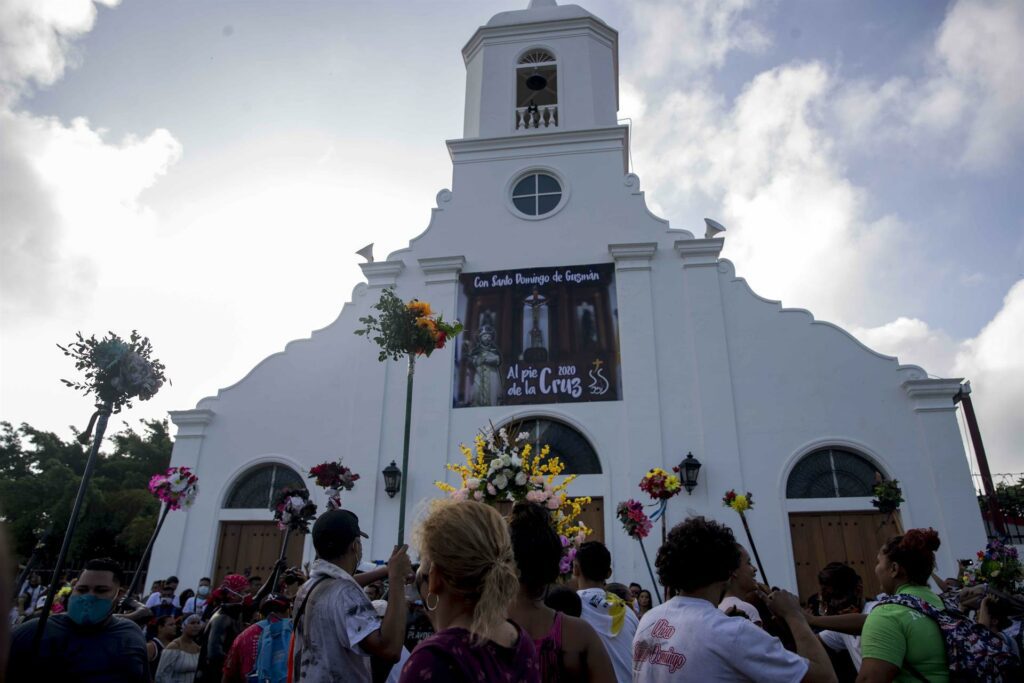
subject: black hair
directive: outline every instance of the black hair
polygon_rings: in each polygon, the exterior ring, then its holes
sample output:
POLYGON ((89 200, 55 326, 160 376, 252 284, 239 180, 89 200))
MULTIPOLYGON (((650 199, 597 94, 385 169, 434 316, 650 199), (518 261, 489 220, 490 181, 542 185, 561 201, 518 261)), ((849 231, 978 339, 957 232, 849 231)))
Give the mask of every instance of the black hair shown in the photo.
POLYGON ((178 577, 174 576, 171 576, 164 580, 165 585, 171 583, 177 584, 180 583, 178 577))
POLYGON ((212 583, 210 577, 204 577, 199 580, 199 583, 203 583, 201 582, 205 581, 209 583, 212 583))
POLYGON ((589 541, 582 543, 575 557, 575 562, 579 565, 582 576, 591 581, 604 583, 611 573, 611 556, 604 544, 598 541, 589 541))
POLYGON ((817 577, 820 589, 820 599, 829 606, 829 610, 840 609, 858 602, 859 596, 863 589, 863 583, 859 574, 847 564, 839 562, 832 562, 827 565, 818 573, 817 577))
POLYGON ((941 546, 938 534, 933 528, 927 529, 911 529, 901 536, 895 536, 891 538, 882 546, 881 551, 890 561, 899 564, 903 569, 911 583, 918 585, 926 585, 935 566, 935 551, 941 546))
POLYGON ((660 582, 667 587, 689 593, 717 582, 726 581, 739 566, 741 555, 731 529, 717 522, 698 516, 689 518, 671 529, 665 542, 658 551, 656 565, 660 582))
POLYGON ((551 526, 549 513, 536 503, 520 502, 514 506, 509 524, 513 550, 517 567, 520 575, 520 583, 532 597, 541 597, 545 587, 557 579, 559 572, 559 565, 562 554, 562 544, 557 534, 551 526))
POLYGON ((632 582, 629 584, 629 588, 636 587, 641 589, 642 591, 642 585, 636 582, 632 582))
POLYGON ((546 606, 558 612, 574 617, 579 618, 582 612, 582 602, 577 592, 564 585, 554 585, 549 588, 544 600, 546 606))
POLYGON ((82 570, 99 571, 108 571, 112 573, 114 582, 119 586, 123 584, 122 570, 121 565, 111 558, 107 557, 92 559, 86 562, 82 570))
POLYGON ((630 595, 628 587, 624 584, 615 582, 606 584, 605 590, 617 596, 624 601, 631 602, 632 596, 630 595))

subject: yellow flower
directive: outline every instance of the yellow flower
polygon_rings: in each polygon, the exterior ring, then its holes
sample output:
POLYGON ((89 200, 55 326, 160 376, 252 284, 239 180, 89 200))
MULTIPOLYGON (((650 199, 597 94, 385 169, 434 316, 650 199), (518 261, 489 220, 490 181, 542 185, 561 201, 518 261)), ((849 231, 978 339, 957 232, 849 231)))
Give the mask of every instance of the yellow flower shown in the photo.
POLYGON ((417 316, 430 316, 432 312, 430 305, 426 302, 414 299, 407 304, 407 308, 417 316))
POLYGON ((739 513, 743 513, 751 507, 745 494, 737 494, 730 506, 733 510, 739 513))

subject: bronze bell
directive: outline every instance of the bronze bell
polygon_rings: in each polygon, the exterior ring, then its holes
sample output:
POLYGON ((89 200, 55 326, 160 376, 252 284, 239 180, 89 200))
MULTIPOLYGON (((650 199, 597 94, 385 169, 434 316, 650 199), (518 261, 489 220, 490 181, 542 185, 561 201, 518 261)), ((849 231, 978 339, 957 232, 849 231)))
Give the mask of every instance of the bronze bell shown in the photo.
POLYGON ((532 91, 539 91, 545 88, 548 82, 546 78, 539 73, 535 72, 526 79, 525 83, 528 89, 532 91))

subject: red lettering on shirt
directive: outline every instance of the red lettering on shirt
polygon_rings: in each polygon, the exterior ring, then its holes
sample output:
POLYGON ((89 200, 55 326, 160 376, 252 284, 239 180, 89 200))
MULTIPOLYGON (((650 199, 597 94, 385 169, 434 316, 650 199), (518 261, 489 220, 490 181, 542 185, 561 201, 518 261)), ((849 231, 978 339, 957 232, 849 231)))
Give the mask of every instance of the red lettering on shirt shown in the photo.
POLYGON ((648 662, 651 664, 665 666, 669 668, 670 673, 674 673, 683 667, 686 662, 685 654, 677 652, 671 646, 667 650, 663 650, 660 644, 651 644, 641 641, 636 644, 633 655, 634 662, 639 663, 648 662))
POLYGON ((675 627, 671 625, 669 621, 665 619, 659 619, 652 628, 650 633, 653 638, 664 640, 670 638, 675 632, 675 627))

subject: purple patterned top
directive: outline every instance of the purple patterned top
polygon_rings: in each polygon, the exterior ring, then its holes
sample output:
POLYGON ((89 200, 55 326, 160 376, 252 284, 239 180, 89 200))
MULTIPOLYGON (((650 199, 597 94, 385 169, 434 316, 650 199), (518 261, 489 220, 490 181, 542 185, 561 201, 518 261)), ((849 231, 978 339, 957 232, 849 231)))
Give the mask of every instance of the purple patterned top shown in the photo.
POLYGON ((511 648, 501 647, 490 640, 478 645, 472 644, 472 635, 468 630, 461 628, 450 628, 437 633, 419 644, 406 662, 401 674, 400 683, 417 683, 423 681, 434 683, 541 683, 539 660, 532 639, 516 625, 520 637, 511 648))

